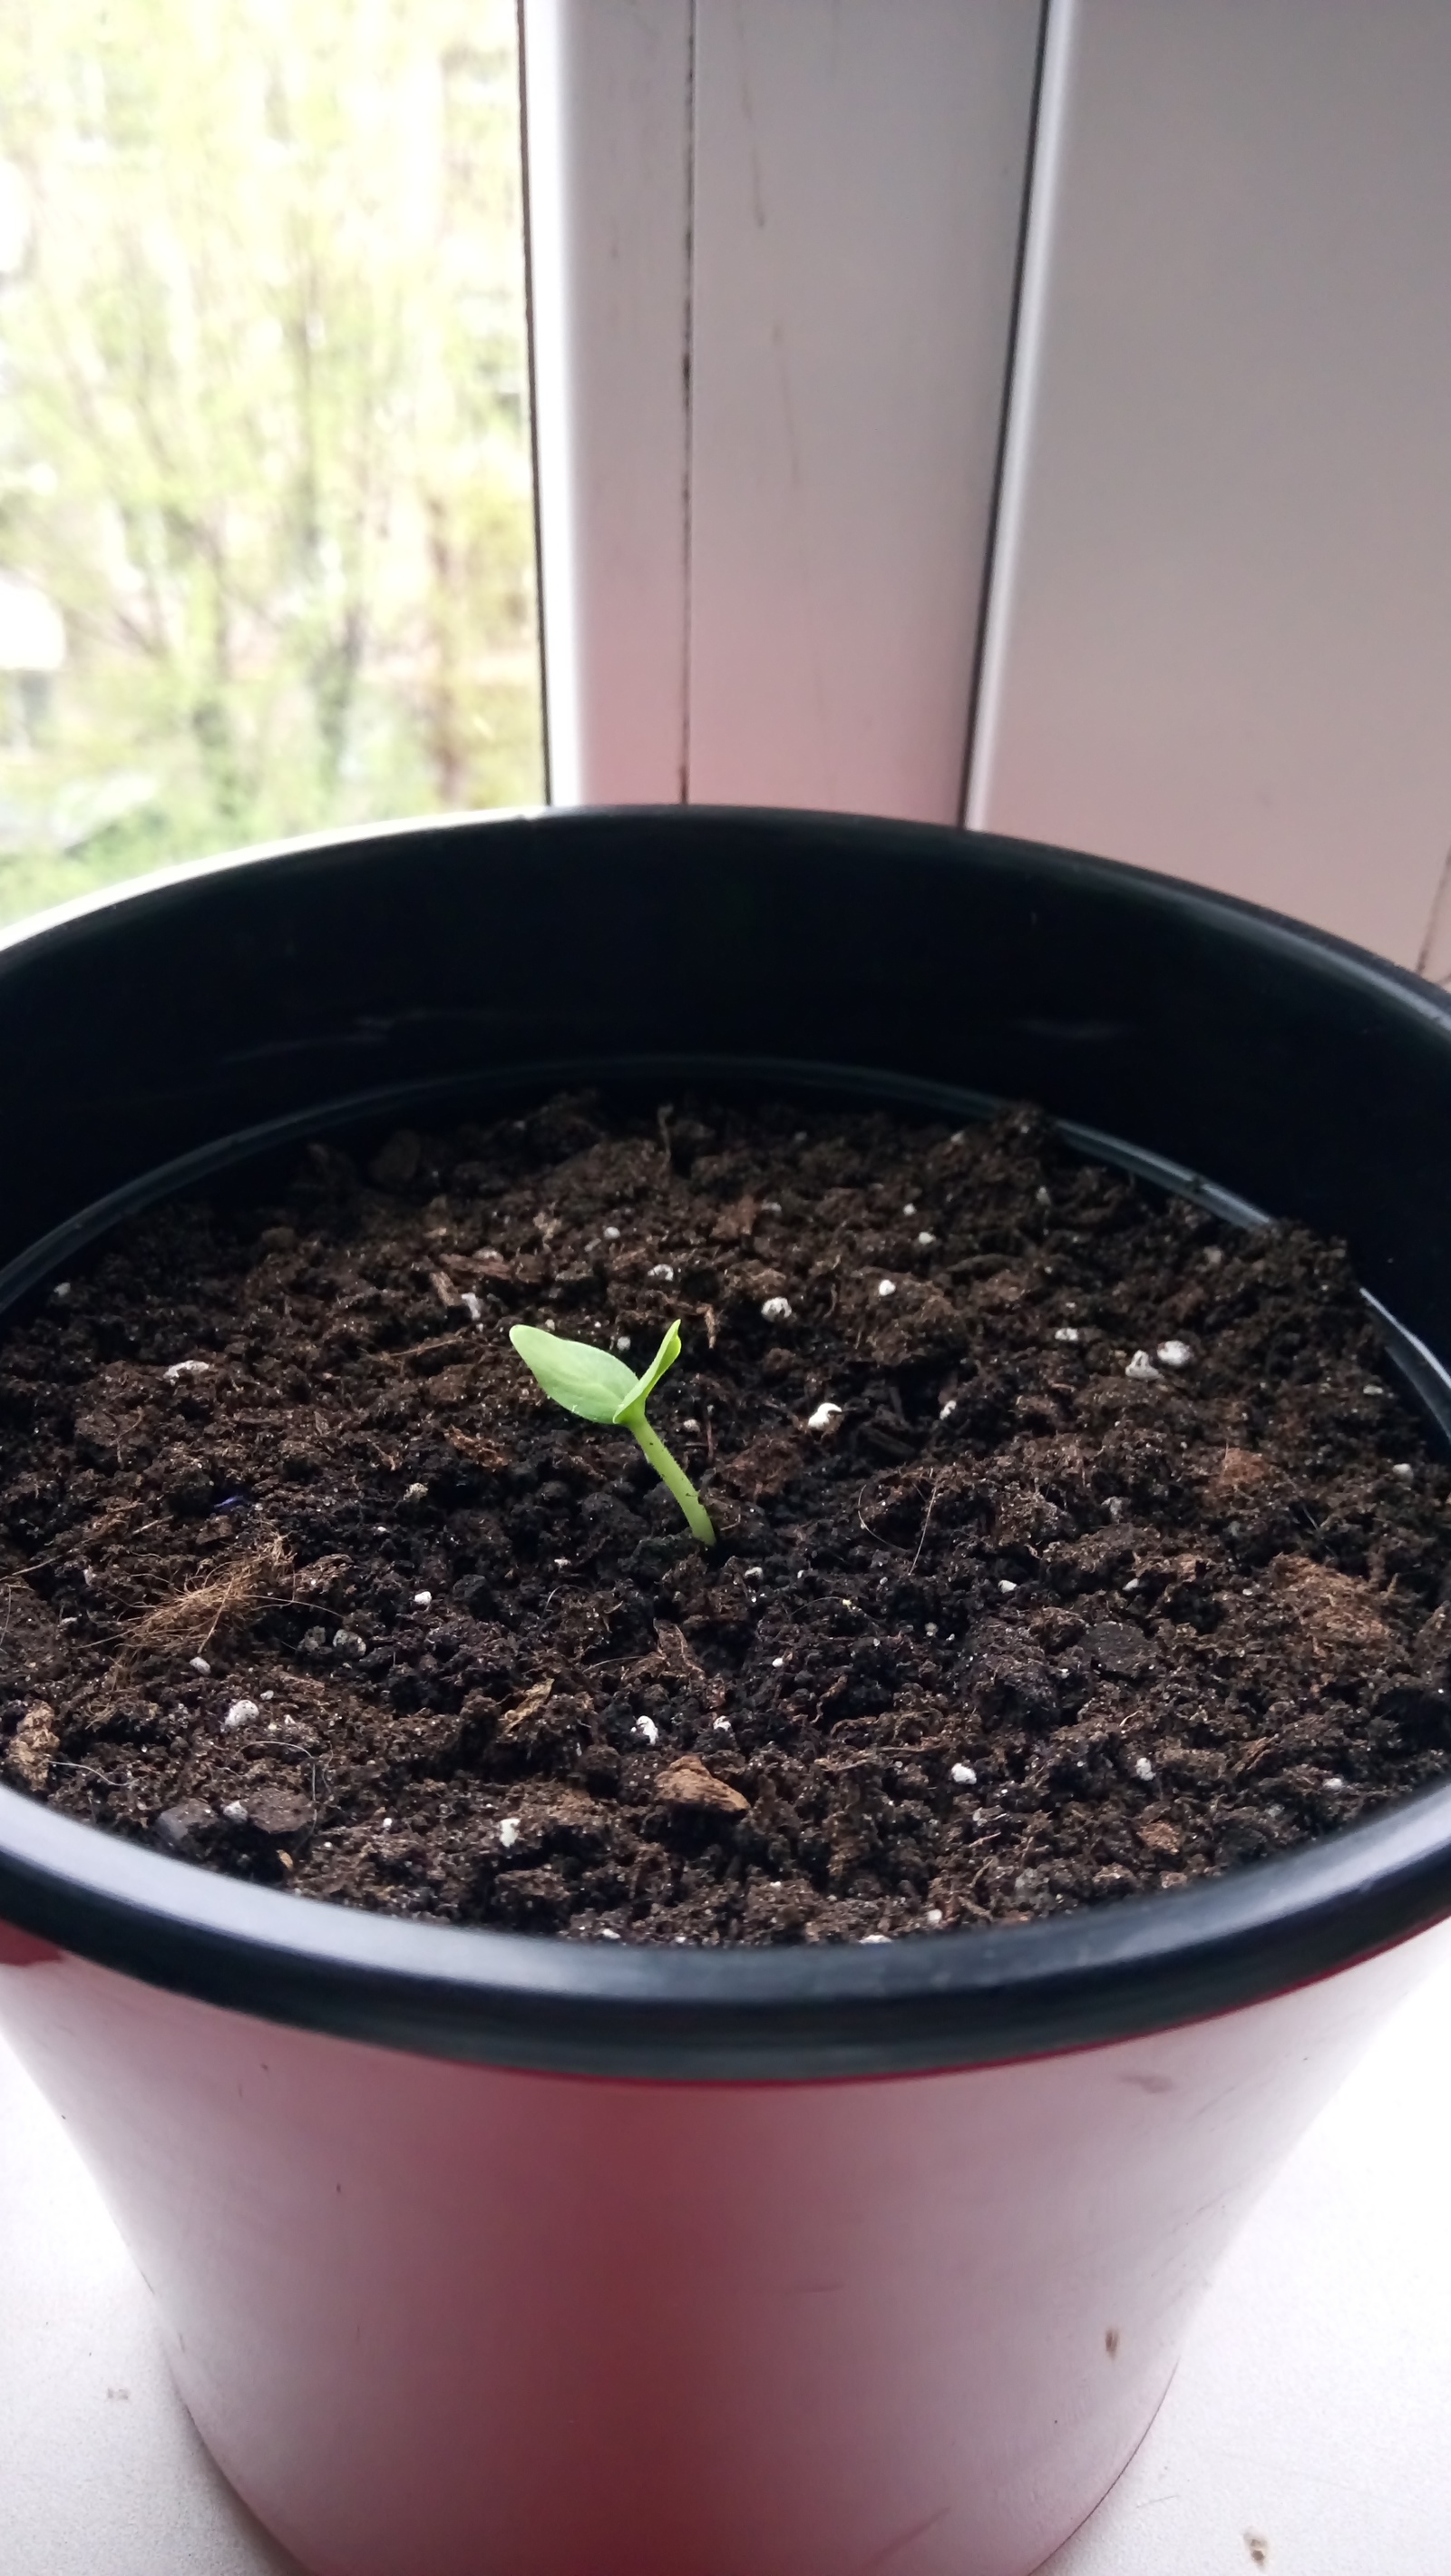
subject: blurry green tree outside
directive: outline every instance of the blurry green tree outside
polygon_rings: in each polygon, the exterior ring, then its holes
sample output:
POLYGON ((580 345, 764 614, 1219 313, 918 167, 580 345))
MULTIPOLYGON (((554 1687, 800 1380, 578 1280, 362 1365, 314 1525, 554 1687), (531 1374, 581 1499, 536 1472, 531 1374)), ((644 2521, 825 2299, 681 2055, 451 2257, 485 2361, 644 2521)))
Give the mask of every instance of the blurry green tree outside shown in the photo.
POLYGON ((11 0, 0 13, 0 919, 144 867, 271 837, 409 813, 530 801, 543 792, 524 297, 516 35, 506 0, 11 0))

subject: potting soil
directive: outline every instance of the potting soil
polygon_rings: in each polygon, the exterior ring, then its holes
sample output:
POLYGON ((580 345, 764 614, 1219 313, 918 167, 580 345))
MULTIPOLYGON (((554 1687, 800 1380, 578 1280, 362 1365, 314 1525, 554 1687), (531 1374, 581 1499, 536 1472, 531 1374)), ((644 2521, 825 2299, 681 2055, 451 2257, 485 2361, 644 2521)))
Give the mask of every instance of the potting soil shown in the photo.
POLYGON ((858 1940, 1029 1918, 1248 1864, 1354 1821, 1448 1769, 1447 1463, 1396 1382, 1342 1250, 1290 1225, 1250 1232, 1074 1155, 1030 1109, 964 1127, 818 1103, 679 1100, 634 1111, 583 1096, 439 1137, 400 1131, 351 1154, 314 1144, 281 1199, 168 1205, 116 1234, 0 1346, 0 1755, 6 1780, 73 1816, 211 1869, 393 1914, 589 1938, 715 1944, 858 1940), (646 1363, 676 1316, 685 1349, 649 1409, 716 1521, 717 1546, 700 1547, 627 1433, 563 1414, 519 1364, 506 1328, 526 1320, 646 1363))

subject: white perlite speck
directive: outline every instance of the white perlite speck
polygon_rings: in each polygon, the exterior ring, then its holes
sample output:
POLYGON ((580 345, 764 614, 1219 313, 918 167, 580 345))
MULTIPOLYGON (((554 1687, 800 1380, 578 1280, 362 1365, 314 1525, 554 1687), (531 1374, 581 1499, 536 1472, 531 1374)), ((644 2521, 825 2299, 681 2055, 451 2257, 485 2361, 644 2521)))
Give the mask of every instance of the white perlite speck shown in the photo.
POLYGON ((614 1347, 616 1351, 622 1354, 629 1351, 631 1344, 631 1339, 628 1334, 617 1336, 614 1347))
POLYGON ((635 1721, 632 1731, 641 1737, 648 1744, 653 1746, 658 1742, 659 1729, 655 1721, 647 1715, 640 1715, 635 1721))
POLYGON ((927 1909, 924 1915, 924 1923, 933 1928, 940 1927, 944 1919, 943 1909, 934 1906, 927 1909))
POLYGON ((433 1596, 431 1590, 424 1589, 415 1593, 413 1597, 413 1605, 420 1608, 426 1609, 432 1606, 433 1596))
POLYGON ((647 1277, 651 1280, 667 1282, 673 1282, 675 1274, 672 1265, 665 1263, 658 1263, 650 1268, 647 1273, 647 1277))
POLYGON ((1155 1354, 1156 1359, 1164 1366, 1174 1370, 1183 1370, 1191 1365, 1193 1354, 1188 1344, 1181 1340, 1171 1338, 1158 1345, 1155 1354))
POLYGON ((603 1239, 610 1241, 618 1241, 620 1237, 620 1230, 617 1226, 607 1225, 602 1229, 603 1239))
POLYGON ((1140 1383, 1160 1383, 1161 1372, 1155 1367, 1146 1350, 1136 1350, 1123 1372, 1128 1380, 1140 1383))
POLYGON ((878 1933, 874 1933, 862 1936, 861 1946, 888 1945, 893 1937, 878 1933))
POLYGON ((712 1730, 719 1733, 732 1733, 732 1723, 729 1718, 719 1714, 712 1720, 712 1730))
POLYGON ((774 1216, 783 1214, 782 1203, 773 1200, 761 1202, 762 1213, 774 1216))
POLYGON ((998 1588, 1001 1595, 1010 1595, 1015 1593, 1018 1587, 1015 1581, 1005 1578, 999 1580, 998 1588))
POLYGON ((223 1725, 227 1730, 234 1731, 259 1718, 261 1713, 259 1703, 248 1698, 240 1698, 230 1705, 223 1720, 223 1725))
POLYGON ((62 1302, 69 1298, 72 1292, 72 1283, 68 1280, 56 1282, 50 1293, 53 1298, 62 1302))
POLYGON ((610 1927, 600 1927, 599 1938, 605 1941, 618 1943, 623 1939, 619 1931, 610 1927))
POLYGON ((242 1802, 234 1800, 223 1805, 221 1812, 224 1819, 233 1824, 245 1824, 249 1821, 248 1810, 242 1802))
POLYGON ((828 1430, 841 1418, 843 1408, 833 1401, 825 1400, 819 1404, 808 1417, 807 1428, 816 1432, 828 1430))
POLYGON ((1081 1339, 1081 1333, 1079 1328, 1070 1325, 1056 1328, 1053 1338, 1058 1342, 1068 1344, 1078 1344, 1081 1339))
POLYGON ((761 1305, 760 1312, 763 1319, 769 1322, 778 1322, 790 1319, 793 1311, 788 1299, 782 1295, 776 1295, 766 1298, 761 1305))
POLYGON ((935 1235, 929 1230, 923 1229, 918 1232, 916 1239, 917 1245, 921 1248, 931 1247, 936 1241, 935 1235))
POLYGON ((896 1283, 890 1279, 879 1280, 877 1293, 880 1298, 888 1298, 896 1293, 896 1283))
POLYGON ((200 1359, 188 1359, 172 1364, 164 1369, 163 1375, 166 1382, 175 1385, 184 1378, 212 1372, 212 1364, 200 1359))
POLYGON ((503 1849, 512 1849, 518 1839, 521 1819, 515 1817, 509 1817, 500 1820, 498 1828, 498 1839, 503 1849))
POLYGON ((1408 1462, 1399 1462, 1392 1465, 1391 1472, 1398 1479, 1409 1482, 1414 1480, 1414 1467, 1408 1462))
POLYGON ((476 1293, 471 1291, 463 1291, 461 1297, 461 1302, 476 1327, 481 1326, 483 1314, 482 1301, 476 1293))
POLYGON ((212 1669, 208 1659, 198 1655, 190 1659, 189 1668, 202 1675, 208 1675, 212 1669))
POLYGON ((951 1766, 950 1778, 956 1786, 976 1786, 977 1776, 974 1769, 966 1763, 959 1761, 951 1766))
POLYGON ((1140 1756, 1135 1761, 1133 1767, 1135 1776, 1142 1782, 1152 1782, 1156 1776, 1153 1765, 1146 1756, 1140 1756))

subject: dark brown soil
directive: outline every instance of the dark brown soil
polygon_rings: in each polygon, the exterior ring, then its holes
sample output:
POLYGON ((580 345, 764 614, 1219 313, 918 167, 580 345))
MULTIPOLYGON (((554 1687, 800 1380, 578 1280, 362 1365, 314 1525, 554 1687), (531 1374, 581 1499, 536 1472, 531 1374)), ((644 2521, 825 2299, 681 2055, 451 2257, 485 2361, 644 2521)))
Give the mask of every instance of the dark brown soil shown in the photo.
POLYGON ((6 1778, 73 1816, 227 1872, 404 1915, 605 1937, 714 1943, 857 1939, 1039 1914, 1244 1863, 1343 1825, 1447 1770, 1451 1611, 1442 1605, 1448 1471, 1393 1382, 1341 1252, 1289 1227, 1251 1234, 1073 1157, 1031 1111, 959 1132, 881 1114, 705 1103, 635 1117, 582 1098, 444 1139, 395 1133, 365 1166, 314 1145, 286 1202, 248 1210, 186 1202, 134 1223, 0 1348, 0 1735, 6 1778), (647 1359, 678 1314, 686 1353, 650 1408, 717 1518, 719 1546, 702 1551, 625 1432, 592 1428, 549 1405, 510 1350, 507 1324, 532 1318, 647 1359))

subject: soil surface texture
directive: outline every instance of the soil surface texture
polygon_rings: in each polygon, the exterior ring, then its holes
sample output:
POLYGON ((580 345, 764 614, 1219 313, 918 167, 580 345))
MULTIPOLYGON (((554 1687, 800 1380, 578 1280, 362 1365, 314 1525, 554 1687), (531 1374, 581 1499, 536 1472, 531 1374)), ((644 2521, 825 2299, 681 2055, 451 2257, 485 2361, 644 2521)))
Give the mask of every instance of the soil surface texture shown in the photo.
POLYGON ((880 1938, 1031 1917, 1250 1863, 1359 1818, 1448 1769, 1447 1467, 1392 1375, 1341 1250, 1288 1226, 1250 1233, 1074 1156, 1031 1110, 965 1128, 819 1105, 684 1101, 640 1112, 559 1097, 525 1119, 306 1149, 292 1189, 266 1206, 177 1202, 116 1234, 0 1346, 0 1766, 7 1781, 74 1817, 209 1868, 378 1911, 582 1937, 719 1944, 880 1938), (685 1350, 649 1410, 716 1520, 718 1545, 700 1547, 627 1432, 571 1418, 543 1397, 506 1339, 521 1319, 648 1361, 676 1315, 685 1350))

